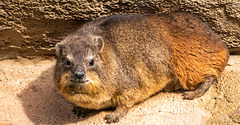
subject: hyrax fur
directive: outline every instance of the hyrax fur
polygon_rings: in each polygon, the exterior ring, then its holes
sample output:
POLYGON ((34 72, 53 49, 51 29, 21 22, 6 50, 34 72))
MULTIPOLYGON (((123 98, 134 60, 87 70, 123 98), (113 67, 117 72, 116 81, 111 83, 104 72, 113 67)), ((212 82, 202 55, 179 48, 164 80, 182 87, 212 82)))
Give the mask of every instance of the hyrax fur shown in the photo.
POLYGON ((184 89, 189 91, 184 92, 183 98, 188 99, 193 99, 202 96, 208 89, 213 82, 219 77, 227 63, 229 57, 229 53, 227 47, 211 29, 201 21, 191 15, 186 13, 179 12, 170 14, 156 15, 116 15, 104 18, 84 24, 79 30, 65 38, 64 40, 56 45, 57 58, 55 72, 56 85, 59 91, 66 99, 80 107, 88 109, 102 109, 112 107, 116 107, 116 109, 105 117, 107 123, 117 122, 127 114, 129 108, 135 104, 144 100, 156 93, 162 90, 184 89))

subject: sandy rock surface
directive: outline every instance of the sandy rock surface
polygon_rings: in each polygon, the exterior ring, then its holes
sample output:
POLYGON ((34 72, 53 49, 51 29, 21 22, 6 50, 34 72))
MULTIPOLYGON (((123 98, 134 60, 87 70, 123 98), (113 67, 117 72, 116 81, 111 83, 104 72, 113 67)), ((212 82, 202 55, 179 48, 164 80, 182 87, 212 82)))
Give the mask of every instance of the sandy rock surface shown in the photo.
MULTIPOLYGON (((105 124, 103 117, 111 111, 102 111, 91 113, 89 117, 85 118, 79 118, 72 113, 73 104, 70 103, 57 93, 53 81, 53 69, 55 61, 53 58, 40 58, 32 59, 20 58, 13 60, 6 60, 0 61, 0 123, 23 125, 46 124, 67 124, 71 125, 78 124, 105 124)), ((145 101, 131 108, 125 118, 121 120, 118 124, 156 124, 181 125, 220 124, 240 124, 240 56, 231 56, 228 65, 219 81, 210 87, 209 91, 202 97, 194 100, 182 100, 182 92, 169 93, 161 92, 145 101)))

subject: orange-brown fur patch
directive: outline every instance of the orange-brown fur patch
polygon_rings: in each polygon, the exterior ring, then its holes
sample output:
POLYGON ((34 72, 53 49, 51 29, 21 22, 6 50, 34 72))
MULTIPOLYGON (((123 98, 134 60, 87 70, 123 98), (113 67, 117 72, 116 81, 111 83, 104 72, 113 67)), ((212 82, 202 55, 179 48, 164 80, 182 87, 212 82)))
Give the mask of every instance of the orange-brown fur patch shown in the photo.
MULTIPOLYGON (((174 41, 172 48, 173 48, 172 59, 172 64, 174 69, 174 73, 177 77, 185 90, 194 90, 200 83, 204 81, 206 77, 211 76, 218 78, 224 69, 227 63, 228 57, 228 52, 224 45, 217 45, 212 43, 198 35, 194 36, 194 39, 193 38, 189 38, 189 39, 182 37, 184 36, 174 35, 171 40, 174 41)), ((217 40, 219 39, 214 39, 217 40)))

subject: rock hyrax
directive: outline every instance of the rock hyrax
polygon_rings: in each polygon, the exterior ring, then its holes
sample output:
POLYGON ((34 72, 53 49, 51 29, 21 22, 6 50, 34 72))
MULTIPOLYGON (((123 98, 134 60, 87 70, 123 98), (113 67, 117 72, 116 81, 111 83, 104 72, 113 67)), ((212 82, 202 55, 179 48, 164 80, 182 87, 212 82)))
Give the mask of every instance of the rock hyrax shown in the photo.
POLYGON ((182 97, 186 99, 193 99, 202 96, 208 89, 215 79, 219 78, 225 67, 229 57, 229 53, 227 47, 211 29, 201 21, 191 15, 186 13, 179 12, 177 13, 157 15, 156 14, 148 15, 115 15, 99 19, 85 24, 78 30, 74 33, 69 35, 61 42, 56 45, 56 50, 57 58, 55 72, 56 85, 59 91, 66 99, 80 107, 88 109, 103 109, 111 107, 116 108, 113 112, 105 116, 106 123, 117 122, 127 114, 129 108, 135 104, 144 100, 156 93, 162 90, 173 90, 178 88, 186 90, 182 97))

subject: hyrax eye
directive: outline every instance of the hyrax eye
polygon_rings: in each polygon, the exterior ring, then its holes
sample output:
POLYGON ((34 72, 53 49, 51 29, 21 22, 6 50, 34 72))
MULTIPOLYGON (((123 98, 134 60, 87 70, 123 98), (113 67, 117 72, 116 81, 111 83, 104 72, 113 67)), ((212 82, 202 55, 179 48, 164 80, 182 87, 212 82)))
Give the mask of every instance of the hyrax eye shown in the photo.
POLYGON ((90 60, 89 65, 92 66, 94 65, 94 60, 92 60, 94 59, 90 60))
POLYGON ((70 60, 69 59, 65 59, 65 63, 64 61, 65 65, 70 66, 71 64, 70 60))

